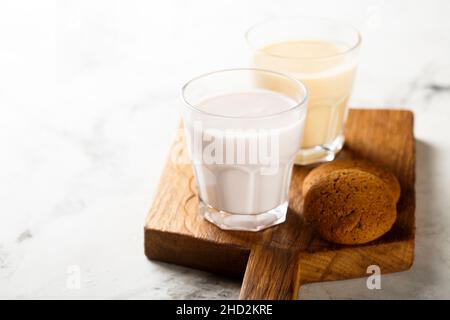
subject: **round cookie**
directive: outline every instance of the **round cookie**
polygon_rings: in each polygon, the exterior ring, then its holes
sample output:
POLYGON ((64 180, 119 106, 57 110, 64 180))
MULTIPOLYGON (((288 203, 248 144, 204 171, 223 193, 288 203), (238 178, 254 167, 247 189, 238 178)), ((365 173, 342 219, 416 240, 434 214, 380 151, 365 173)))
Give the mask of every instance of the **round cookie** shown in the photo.
POLYGON ((400 185, 397 179, 391 172, 365 160, 352 160, 338 160, 321 165, 312 170, 306 177, 303 183, 302 191, 302 195, 305 196, 311 186, 324 177, 325 177, 335 170, 344 169, 351 169, 360 170, 371 173, 383 180, 391 190, 396 204, 400 197, 401 190, 400 185))
POLYGON ((326 178, 320 179, 309 187, 304 199, 304 217, 316 230, 322 237, 329 241, 341 244, 360 244, 372 241, 389 231, 396 219, 396 205, 390 189, 385 182, 376 175, 359 170, 349 169, 339 169, 328 174, 326 178))

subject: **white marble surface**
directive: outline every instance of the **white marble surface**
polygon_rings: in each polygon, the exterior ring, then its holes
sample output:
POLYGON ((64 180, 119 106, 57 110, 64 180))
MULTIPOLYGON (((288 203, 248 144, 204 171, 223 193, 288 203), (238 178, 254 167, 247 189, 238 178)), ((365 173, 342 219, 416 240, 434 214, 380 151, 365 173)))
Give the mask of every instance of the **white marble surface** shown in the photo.
POLYGON ((309 285, 302 287, 301 297, 305 299, 370 298, 450 298, 450 18, 450 1, 344 1, 111 1, 1 1, 0 13, 0 298, 238 298, 240 283, 191 269, 147 261, 143 253, 143 222, 178 120, 179 86, 194 75, 214 69, 247 65, 248 52, 242 34, 251 24, 274 15, 318 15, 344 19, 358 26, 364 37, 362 60, 352 101, 353 106, 378 107, 405 107, 414 110, 417 145, 417 229, 416 258, 413 268, 407 272, 382 276, 382 290, 368 290, 363 279, 309 285))

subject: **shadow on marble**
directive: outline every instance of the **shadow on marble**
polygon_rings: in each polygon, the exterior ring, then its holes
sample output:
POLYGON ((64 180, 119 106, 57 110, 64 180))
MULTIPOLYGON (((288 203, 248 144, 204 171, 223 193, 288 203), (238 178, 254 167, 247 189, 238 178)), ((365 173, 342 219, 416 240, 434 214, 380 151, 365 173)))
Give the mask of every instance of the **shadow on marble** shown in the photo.
POLYGON ((415 260, 411 271, 411 280, 414 281, 414 292, 416 295, 408 298, 436 298, 434 288, 438 287, 443 279, 441 263, 449 263, 441 260, 446 257, 439 252, 446 249, 441 247, 444 244, 439 241, 441 233, 445 233, 445 225, 447 221, 441 221, 442 217, 441 212, 442 208, 440 198, 445 196, 445 191, 438 188, 437 183, 436 169, 437 165, 436 162, 439 155, 438 148, 424 141, 416 140, 416 233, 415 260))
POLYGON ((163 284, 153 288, 143 288, 135 292, 128 292, 126 295, 128 299, 131 295, 133 298, 156 299, 185 299, 189 300, 194 299, 238 299, 242 279, 231 278, 199 270, 158 261, 148 261, 152 268, 156 268, 158 274, 164 279, 163 284))

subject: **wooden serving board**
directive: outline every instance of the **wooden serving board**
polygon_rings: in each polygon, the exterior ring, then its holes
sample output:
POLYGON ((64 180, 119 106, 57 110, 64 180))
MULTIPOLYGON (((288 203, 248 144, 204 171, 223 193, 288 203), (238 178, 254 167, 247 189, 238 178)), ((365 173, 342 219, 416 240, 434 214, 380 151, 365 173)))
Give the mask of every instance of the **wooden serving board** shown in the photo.
MULTIPOLYGON (((240 299, 297 299, 300 284, 369 276, 366 269, 370 265, 378 265, 383 273, 403 271, 411 267, 414 255, 415 221, 415 143, 413 133, 413 114, 408 111, 351 109, 349 115, 346 132, 346 145, 338 158, 365 158, 389 169, 398 177, 402 190, 398 206, 398 217, 393 229, 379 239, 367 244, 355 246, 337 245, 321 239, 303 220, 301 191, 303 179, 312 167, 295 166, 291 185, 289 208, 286 223, 258 232, 224 231, 204 220, 198 213, 197 191, 192 169, 189 164, 175 164, 169 159, 166 165, 151 208, 145 223, 145 254, 149 258, 228 275, 243 276, 243 282, 240 294, 240 299)), ((180 136, 173 144, 171 154, 182 157, 186 155, 185 143, 180 136)))

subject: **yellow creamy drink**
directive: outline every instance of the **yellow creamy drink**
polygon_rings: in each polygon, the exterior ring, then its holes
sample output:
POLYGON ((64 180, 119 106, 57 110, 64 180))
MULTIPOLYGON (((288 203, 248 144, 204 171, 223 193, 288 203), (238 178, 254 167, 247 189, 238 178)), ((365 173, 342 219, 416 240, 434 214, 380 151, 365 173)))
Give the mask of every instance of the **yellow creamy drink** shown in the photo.
MULTIPOLYGON (((265 46, 256 51, 254 58, 254 67, 274 70, 290 74, 303 82, 306 86, 309 92, 307 115, 301 148, 306 149, 328 144, 341 143, 346 112, 347 103, 351 92, 355 70, 355 63, 344 54, 349 48, 347 46, 331 42, 316 40, 290 40, 273 43, 265 46)), ((284 84, 272 82, 278 79, 259 79, 265 82, 265 87, 279 87, 284 84)))

